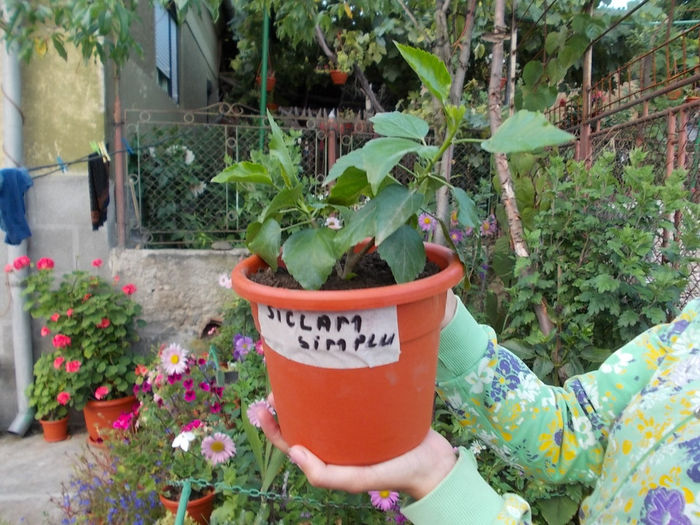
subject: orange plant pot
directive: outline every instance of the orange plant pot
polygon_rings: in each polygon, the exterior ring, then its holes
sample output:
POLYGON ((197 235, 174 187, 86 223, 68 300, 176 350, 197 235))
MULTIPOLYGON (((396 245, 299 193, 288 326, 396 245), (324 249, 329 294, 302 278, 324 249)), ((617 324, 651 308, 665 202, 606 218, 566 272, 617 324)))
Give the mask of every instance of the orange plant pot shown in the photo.
POLYGON ((42 427, 44 440, 48 442, 56 442, 66 440, 68 436, 68 416, 67 416, 59 420, 39 420, 42 427))
MULTIPOLYGON (((200 525, 206 525, 209 523, 211 515, 213 511, 213 505, 215 497, 215 492, 211 491, 203 497, 189 501, 186 506, 186 513, 200 525)), ((161 494, 159 498, 164 507, 171 513, 176 515, 179 505, 179 501, 167 499, 166 497, 161 494)))
POLYGON ((88 443, 95 446, 103 446, 103 441, 108 438, 106 430, 112 429, 112 425, 119 417, 123 413, 127 413, 131 412, 136 401, 135 396, 127 396, 118 399, 102 401, 96 400, 88 401, 83 409, 84 417, 88 434, 88 443))
POLYGON ((463 268, 456 255, 443 246, 426 243, 426 255, 442 269, 435 275, 408 283, 367 289, 332 291, 291 290, 266 286, 250 281, 248 277, 266 264, 258 257, 252 256, 241 261, 232 272, 233 287, 236 293, 251 302, 252 313, 263 340, 267 370, 283 436, 288 443, 304 445, 326 462, 334 464, 372 464, 398 456, 417 446, 426 435, 431 425, 440 330, 439 326, 443 317, 447 290, 458 283, 463 275, 463 268), (361 345, 361 351, 369 350, 370 361, 377 355, 387 355, 386 362, 361 363, 358 367, 318 365, 313 361, 327 358, 318 356, 333 354, 340 360, 356 358, 357 341, 374 341, 374 347, 361 345), (332 326, 370 326, 373 333, 357 329, 344 350, 333 344, 333 353, 326 349, 329 340, 340 341, 334 332, 332 340, 325 328, 332 326), (302 331, 303 343, 284 332, 290 323, 302 331), (390 353, 392 329, 397 329, 398 352, 390 353), (279 334, 269 330, 276 322, 280 327, 279 334), (302 330, 316 326, 307 333, 302 330), (314 349, 318 337, 318 349, 314 349))
POLYGON ((338 70, 330 70, 330 74, 333 85, 344 85, 347 81, 348 73, 338 70))

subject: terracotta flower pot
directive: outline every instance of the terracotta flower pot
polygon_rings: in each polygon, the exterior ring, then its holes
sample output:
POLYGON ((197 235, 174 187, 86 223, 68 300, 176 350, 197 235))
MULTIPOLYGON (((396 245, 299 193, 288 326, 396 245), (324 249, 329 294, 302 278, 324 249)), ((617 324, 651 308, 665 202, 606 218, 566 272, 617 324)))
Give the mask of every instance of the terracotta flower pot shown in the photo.
POLYGON ((231 272, 235 293, 250 301, 253 317, 262 336, 268 373, 282 433, 289 444, 303 444, 326 462, 336 464, 371 464, 395 457, 417 446, 425 437, 431 425, 440 328, 448 289, 462 280, 463 268, 457 257, 445 247, 426 243, 427 257, 442 269, 435 275, 408 283, 367 289, 326 291, 292 290, 261 285, 247 278, 266 264, 255 255, 242 261, 231 272))
MULTIPOLYGON (((269 75, 267 76, 266 85, 266 91, 272 91, 274 88, 276 84, 276 77, 273 75, 269 75)), ((256 84, 258 87, 261 85, 262 79, 261 75, 257 75, 256 78, 256 84)))
POLYGON ((331 70, 330 73, 331 79, 333 84, 338 85, 344 85, 346 82, 348 77, 348 73, 338 70, 331 70))
MULTIPOLYGON (((208 525, 213 509, 213 505, 215 496, 215 492, 211 491, 199 499, 190 500, 187 504, 186 509, 186 513, 200 525, 208 525)), ((179 501, 175 500, 171 500, 160 494, 159 498, 161 502, 168 511, 176 515, 178 509, 179 501)))
POLYGON ((56 442, 66 440, 68 436, 68 415, 63 418, 58 420, 39 420, 42 427, 44 440, 48 442, 56 442))
POLYGON ((89 444, 100 447, 108 436, 105 430, 111 429, 113 424, 119 417, 123 413, 131 412, 133 407, 137 400, 133 395, 117 399, 104 401, 92 400, 87 402, 83 410, 86 426, 88 433, 88 440, 89 444))

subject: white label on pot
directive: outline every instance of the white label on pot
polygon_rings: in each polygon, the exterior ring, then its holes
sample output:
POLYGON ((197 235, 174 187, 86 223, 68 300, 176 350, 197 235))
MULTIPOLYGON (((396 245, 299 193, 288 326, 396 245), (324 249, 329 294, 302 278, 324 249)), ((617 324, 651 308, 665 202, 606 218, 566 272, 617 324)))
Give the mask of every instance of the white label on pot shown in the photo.
POLYGON ((290 360, 322 368, 348 369, 380 366, 398 361, 400 352, 396 306, 375 309, 335 312, 294 311, 258 304, 258 316, 262 336, 269 347, 290 360))

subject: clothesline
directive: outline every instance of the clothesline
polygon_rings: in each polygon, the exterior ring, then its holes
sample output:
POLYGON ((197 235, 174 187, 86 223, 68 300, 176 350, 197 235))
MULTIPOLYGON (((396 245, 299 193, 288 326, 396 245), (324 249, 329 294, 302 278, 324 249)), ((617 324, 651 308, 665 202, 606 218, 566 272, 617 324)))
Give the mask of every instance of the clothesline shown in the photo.
MULTIPOLYGON (((51 169, 51 171, 31 176, 34 179, 47 176, 60 171, 66 171, 67 166, 88 162, 92 153, 99 153, 97 150, 80 158, 65 162, 59 156, 56 163, 24 168, 29 172, 51 169)), ((133 148, 126 139, 122 138, 122 142, 125 148, 109 152, 105 146, 105 150, 109 155, 113 155, 126 152, 130 154, 134 154, 141 150, 157 146, 172 139, 172 137, 168 137, 161 140, 148 144, 133 148)))

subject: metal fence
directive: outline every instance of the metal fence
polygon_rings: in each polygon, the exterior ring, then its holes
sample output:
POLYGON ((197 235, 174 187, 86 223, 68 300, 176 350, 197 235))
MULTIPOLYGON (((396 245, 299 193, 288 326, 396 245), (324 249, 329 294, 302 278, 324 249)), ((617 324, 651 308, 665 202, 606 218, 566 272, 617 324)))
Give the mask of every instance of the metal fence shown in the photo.
MULTIPOLYGON (((128 245, 139 247, 157 247, 204 248, 224 239, 232 244, 241 243, 251 215, 247 200, 252 198, 245 189, 210 182, 212 178, 231 162, 250 159, 251 153, 266 143, 267 128, 258 116, 246 115, 241 108, 226 104, 220 104, 197 111, 163 112, 148 110, 129 110, 125 115, 127 137, 133 148, 127 164, 129 197, 128 245)), ((282 130, 295 134, 308 191, 322 193, 322 182, 335 158, 361 147, 374 136, 370 122, 358 116, 350 119, 333 118, 323 111, 314 113, 290 110, 275 117, 282 130)), ((489 155, 472 144, 458 144, 455 149, 452 168, 455 184, 466 189, 475 188, 481 176, 488 176, 489 155)))

